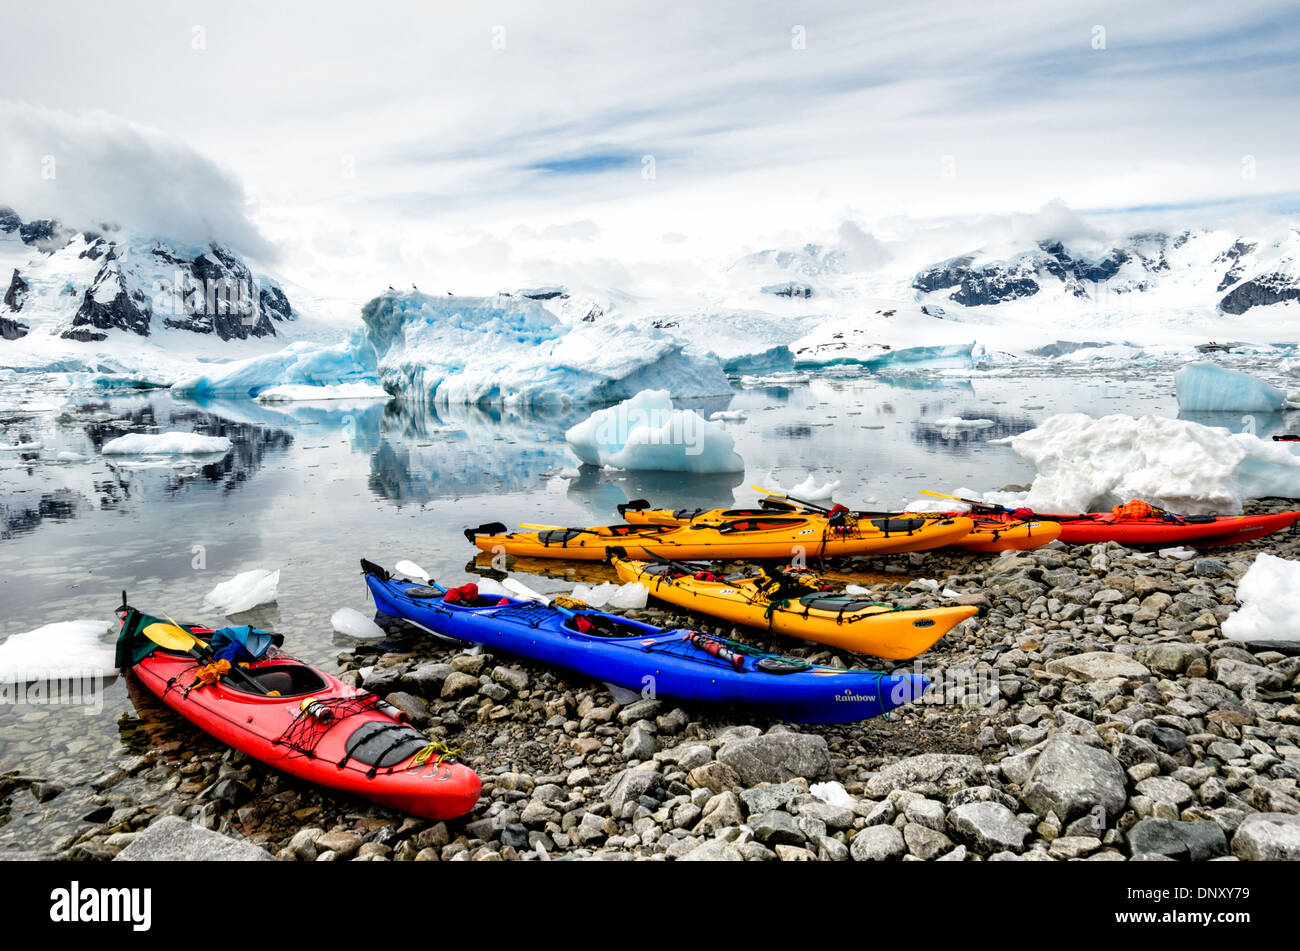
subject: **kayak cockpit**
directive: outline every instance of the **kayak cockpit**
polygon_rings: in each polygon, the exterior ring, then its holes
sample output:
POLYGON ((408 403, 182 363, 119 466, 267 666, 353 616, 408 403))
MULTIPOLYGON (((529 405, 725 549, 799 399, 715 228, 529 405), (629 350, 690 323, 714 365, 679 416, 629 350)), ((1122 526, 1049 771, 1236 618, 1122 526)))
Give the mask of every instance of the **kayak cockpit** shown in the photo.
MULTIPOLYGON (((325 690, 329 686, 324 678, 315 670, 305 665, 295 664, 272 664, 261 667, 246 669, 249 678, 254 680, 269 692, 274 692, 280 698, 288 698, 310 694, 325 690)), ((225 689, 255 696, 261 696, 256 689, 239 678, 229 677, 222 683, 225 689)))

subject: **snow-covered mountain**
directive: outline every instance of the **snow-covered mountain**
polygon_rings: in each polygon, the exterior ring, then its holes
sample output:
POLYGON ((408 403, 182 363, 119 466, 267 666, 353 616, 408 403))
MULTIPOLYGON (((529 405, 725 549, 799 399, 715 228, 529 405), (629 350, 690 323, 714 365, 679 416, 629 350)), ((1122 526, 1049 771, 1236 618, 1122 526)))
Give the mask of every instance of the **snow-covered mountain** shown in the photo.
POLYGON ((1060 240, 1043 240, 1028 248, 986 247, 925 267, 910 282, 918 301, 939 301, 942 306, 987 307, 1032 299, 1036 305, 1047 306, 1071 301, 1094 302, 1131 294, 1134 306, 1180 306, 1238 316, 1254 308, 1300 300, 1300 232, 1290 229, 1281 237, 1269 239, 1247 237, 1224 231, 1141 232, 1110 242, 1085 242, 1068 246, 1060 240))
POLYGON ((93 230, 74 230, 48 218, 24 222, 10 209, 0 207, 0 274, 10 274, 0 311, 0 337, 15 341, 33 333, 81 343, 100 343, 117 333, 149 338, 172 330, 212 336, 223 341, 276 336, 276 325, 296 318, 295 310, 278 283, 255 275, 237 252, 219 243, 198 247, 172 241, 135 236, 109 225, 93 230))

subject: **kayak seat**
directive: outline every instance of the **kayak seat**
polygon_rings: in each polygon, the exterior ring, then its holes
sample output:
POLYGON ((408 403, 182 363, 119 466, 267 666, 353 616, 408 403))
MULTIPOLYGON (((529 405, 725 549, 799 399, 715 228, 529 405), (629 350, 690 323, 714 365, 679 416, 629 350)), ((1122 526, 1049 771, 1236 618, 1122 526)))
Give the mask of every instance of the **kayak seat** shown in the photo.
POLYGON ((678 509, 673 512, 673 518, 680 520, 690 520, 695 518, 702 514, 707 510, 699 508, 693 509, 678 509))
POLYGON ((544 545, 563 545, 582 535, 587 533, 581 529, 568 528, 564 529, 545 530, 538 533, 538 541, 544 545))
MULTIPOLYGON (((315 670, 304 665, 292 664, 279 664, 248 670, 249 677, 268 690, 278 692, 281 697, 290 697, 304 695, 326 689, 327 683, 315 670)), ((245 693, 257 693, 252 687, 242 682, 241 678, 227 677, 224 683, 224 687, 245 693)))

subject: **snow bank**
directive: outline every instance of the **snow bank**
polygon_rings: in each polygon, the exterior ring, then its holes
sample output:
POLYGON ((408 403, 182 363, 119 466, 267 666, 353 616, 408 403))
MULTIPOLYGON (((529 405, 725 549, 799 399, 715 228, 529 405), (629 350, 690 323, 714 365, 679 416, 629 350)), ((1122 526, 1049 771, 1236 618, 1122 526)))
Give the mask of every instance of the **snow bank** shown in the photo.
POLYGON ((391 399, 390 394, 376 383, 362 382, 350 382, 330 385, 285 384, 274 386, 259 392, 256 398, 262 402, 280 402, 391 399))
POLYGON ((233 615, 276 600, 280 570, 270 571, 261 568, 241 573, 230 580, 217 585, 204 598, 204 608, 225 615, 233 615))
POLYGON ((715 473, 744 471, 744 462, 734 450, 734 439, 721 424, 708 421, 692 411, 674 410, 668 390, 645 390, 615 406, 599 410, 567 431, 565 437, 570 448, 583 463, 623 469, 715 473))
POLYGON ((1200 361, 1184 365, 1174 376, 1179 410, 1197 411, 1278 412, 1288 407, 1287 395, 1285 391, 1243 372, 1227 368, 1211 361, 1200 361))
POLYGON ((1225 619, 1222 625, 1223 634, 1229 638, 1242 641, 1259 640, 1300 640, 1300 562, 1285 559, 1261 552, 1238 584, 1237 596, 1242 606, 1225 619))
POLYGON ((368 640, 378 640, 384 637, 385 633, 371 618, 352 608, 344 607, 335 611, 331 617, 331 626, 334 631, 357 639, 368 640))
POLYGON ((171 455, 225 453, 230 451, 232 444, 229 438, 222 436, 206 436, 194 433, 168 432, 156 434, 130 434, 116 438, 104 444, 100 452, 105 455, 171 455))
POLYGON ((42 680, 115 673, 113 645, 103 642, 103 637, 110 627, 107 621, 82 619, 49 624, 31 631, 13 634, 0 643, 0 683, 21 683, 42 680))
POLYGON ((645 329, 626 322, 605 321, 568 326, 537 301, 509 297, 473 298, 390 292, 367 303, 363 309, 367 340, 377 358, 379 378, 389 390, 407 398, 442 405, 460 404, 509 405, 565 405, 622 401, 648 388, 665 388, 674 396, 718 395, 731 392, 717 357, 654 329, 645 329))
POLYGON ((1188 421, 1147 416, 1139 418, 1118 414, 1095 419, 1083 413, 1054 415, 1038 427, 1009 439, 1010 446, 1038 469, 1028 495, 1014 497, 985 495, 989 500, 1025 505, 1043 512, 1070 513, 1103 509, 1137 498, 1182 514, 1224 514, 1240 512, 1242 499, 1267 496, 1300 497, 1300 458, 1289 452, 1285 445, 1188 421))

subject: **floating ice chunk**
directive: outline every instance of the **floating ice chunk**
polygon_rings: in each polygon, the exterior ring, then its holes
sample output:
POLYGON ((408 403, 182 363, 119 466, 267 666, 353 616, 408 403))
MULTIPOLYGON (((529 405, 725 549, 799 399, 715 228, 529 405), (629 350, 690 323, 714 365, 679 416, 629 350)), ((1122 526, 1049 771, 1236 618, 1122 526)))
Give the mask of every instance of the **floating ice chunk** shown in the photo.
POLYGON ((391 399, 390 394, 376 383, 362 382, 350 382, 330 385, 285 384, 274 386, 259 392, 256 398, 262 402, 286 402, 391 399))
POLYGON ((1184 365, 1174 376, 1179 409, 1190 411, 1276 412, 1287 409, 1288 401, 1286 391, 1243 372, 1227 368, 1211 361, 1200 361, 1184 365))
POLYGON ((1179 546, 1160 549, 1157 553, 1162 557, 1171 558, 1177 560, 1187 560, 1196 557, 1197 553, 1195 549, 1184 546, 1179 546))
POLYGON ((594 587, 583 584, 576 585, 572 596, 593 608, 608 607, 622 609, 639 609, 645 607, 648 599, 648 589, 638 581, 622 585, 612 582, 605 582, 594 587))
POLYGON ((1222 631, 1226 637, 1236 640, 1277 640, 1300 641, 1300 563, 1261 552, 1238 584, 1237 597, 1242 606, 1222 622, 1222 631))
POLYGON ((167 432, 155 434, 130 434, 119 437, 104 444, 100 451, 105 455, 212 454, 229 452, 232 447, 230 439, 223 436, 206 436, 194 433, 167 432))
POLYGON ((21 452, 36 451, 43 448, 43 443, 38 441, 10 444, 0 444, 0 452, 21 452))
POLYGON ((334 612, 331 618, 331 625, 333 630, 344 635, 363 640, 373 640, 382 639, 386 633, 370 618, 353 608, 343 607, 334 612))
POLYGON ((615 406, 597 411, 565 433, 570 448, 583 463, 625 469, 712 473, 744 471, 744 462, 734 451, 734 440, 721 424, 709 422, 693 411, 674 410, 668 390, 645 390, 615 406))
POLYGON ((217 585, 204 597, 204 609, 227 615, 233 615, 276 600, 280 570, 253 569, 242 573, 230 580, 217 585))
POLYGON ((65 450, 57 453, 57 460, 65 462, 86 462, 88 457, 80 453, 65 450))
POLYGON ((815 783, 809 786, 809 792, 816 798, 825 803, 836 806, 850 808, 855 804, 856 800, 848 793, 843 785, 836 781, 826 781, 828 782, 815 783))
POLYGON ((713 412, 708 418, 711 421, 743 421, 747 419, 747 415, 744 411, 738 410, 726 410, 713 412))
POLYGON ((959 416, 950 416, 934 420, 932 424, 935 428, 943 430, 973 430, 991 427, 995 425, 995 421, 983 418, 971 419, 965 419, 959 416))
POLYGON ((113 646, 101 640, 111 625, 103 620, 81 619, 48 624, 32 631, 12 634, 0 643, 0 683, 14 684, 79 676, 108 675, 115 673, 113 646))
POLYGON ((834 480, 818 485, 814 473, 809 472, 804 480, 793 488, 789 490, 789 494, 808 501, 828 501, 832 499, 833 495, 840 487, 842 481, 834 480))
POLYGON ((610 607, 626 610, 637 610, 646 608, 648 600, 648 589, 639 582, 631 582, 621 586, 610 598, 608 602, 610 607))
POLYGON ((579 479, 582 475, 578 469, 570 467, 565 467, 559 473, 559 477, 570 481, 579 479))
POLYGON ((1011 441, 1013 449, 1038 469, 1029 493, 1014 498, 1004 493, 984 496, 1009 505, 1025 505, 1038 511, 1069 513, 1105 509, 1137 498, 1180 514, 1224 514, 1240 512, 1242 499, 1267 496, 1300 497, 1300 459, 1281 444, 1188 421, 1148 416, 1137 418, 1119 414, 1096 419, 1081 413, 1055 415, 1011 441))

